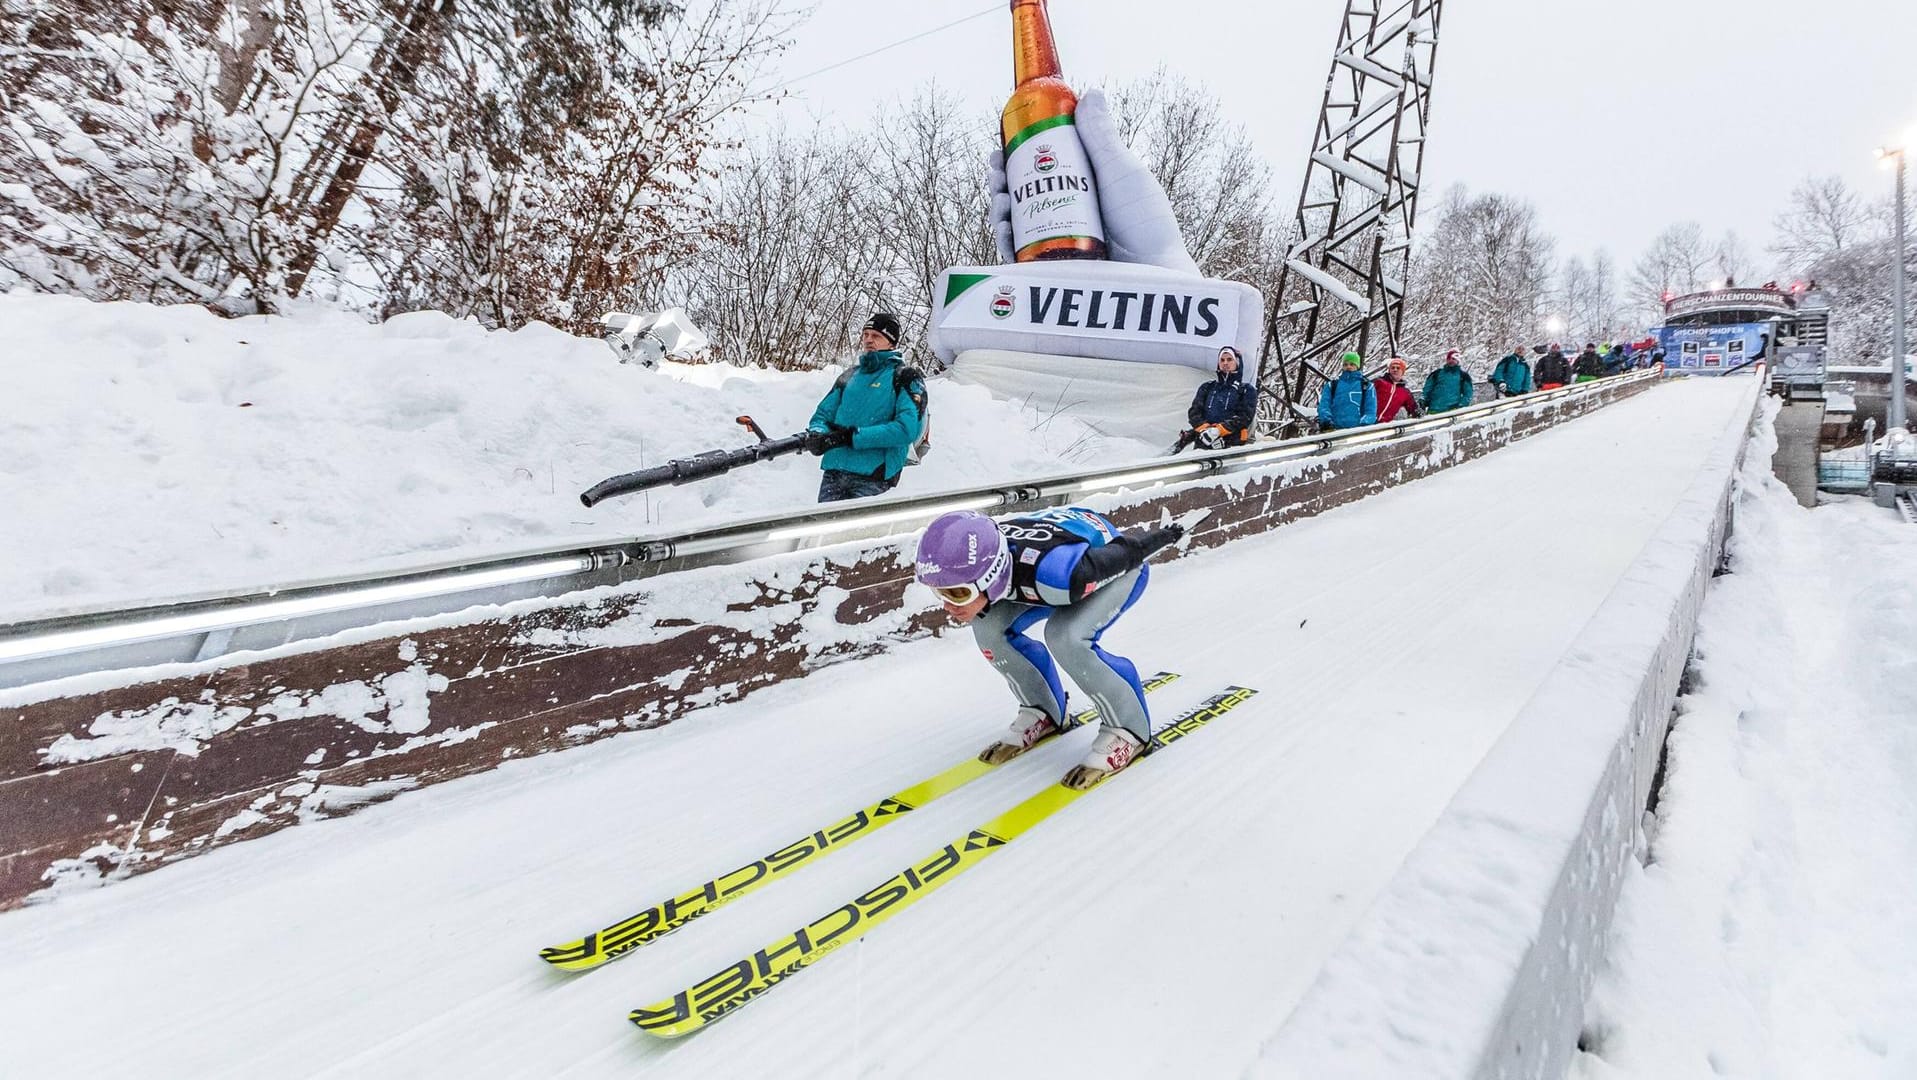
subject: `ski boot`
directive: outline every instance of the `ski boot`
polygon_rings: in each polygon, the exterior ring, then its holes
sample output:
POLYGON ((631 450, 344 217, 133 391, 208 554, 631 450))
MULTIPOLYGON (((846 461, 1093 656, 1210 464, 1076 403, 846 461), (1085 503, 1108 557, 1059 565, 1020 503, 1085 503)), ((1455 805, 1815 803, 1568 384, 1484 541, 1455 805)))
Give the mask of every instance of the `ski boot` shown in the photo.
POLYGON ((1085 759, 1067 773, 1061 782, 1066 787, 1081 791, 1089 789, 1113 774, 1127 767, 1144 754, 1145 747, 1134 734, 1123 728, 1111 726, 1102 726, 1085 759))
POLYGON ((1009 761, 1060 730, 1056 722, 1040 708, 1021 707, 1005 736, 979 754, 979 760, 987 764, 996 765, 1009 761))

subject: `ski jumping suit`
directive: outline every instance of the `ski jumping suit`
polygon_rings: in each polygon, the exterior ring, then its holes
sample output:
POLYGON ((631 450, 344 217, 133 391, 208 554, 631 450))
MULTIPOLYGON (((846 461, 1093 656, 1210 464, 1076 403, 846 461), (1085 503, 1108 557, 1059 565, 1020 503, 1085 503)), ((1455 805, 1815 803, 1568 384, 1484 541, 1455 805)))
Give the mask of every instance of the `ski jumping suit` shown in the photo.
POLYGON ((1010 591, 973 621, 974 635, 983 655, 1005 679, 1021 706, 1040 708, 1061 724, 1066 716, 1066 695, 1053 661, 1094 701, 1105 724, 1124 727, 1143 743, 1150 743, 1150 722, 1138 673, 1130 660, 1107 653, 1098 644, 1103 633, 1145 590, 1149 576, 1145 553, 1103 516, 1079 508, 1063 508, 1000 523, 1013 559, 1010 591), (1024 633, 1042 620, 1047 621, 1043 645, 1024 633))

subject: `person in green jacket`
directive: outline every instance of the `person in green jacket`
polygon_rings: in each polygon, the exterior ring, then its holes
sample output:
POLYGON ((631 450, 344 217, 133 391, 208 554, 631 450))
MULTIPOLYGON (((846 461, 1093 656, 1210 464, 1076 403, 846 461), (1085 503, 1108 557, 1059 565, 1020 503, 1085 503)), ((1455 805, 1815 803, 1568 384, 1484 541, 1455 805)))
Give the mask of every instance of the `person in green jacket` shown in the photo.
POLYGON ((1530 364, 1524 359, 1525 346, 1519 345, 1498 363, 1488 379, 1505 396, 1514 396, 1531 392, 1534 388, 1530 364))
POLYGON ((897 485, 911 447, 920 436, 925 396, 923 380, 914 369, 905 367, 897 346, 901 330, 897 316, 878 312, 862 327, 861 344, 864 350, 856 367, 840 377, 818 406, 808 426, 806 450, 822 458, 821 503, 880 495, 897 485))
POLYGON ((1428 376, 1423 389, 1422 402, 1427 412, 1434 414, 1453 410, 1471 405, 1474 400, 1474 387, 1471 377, 1460 365, 1458 349, 1447 351, 1444 364, 1428 376))

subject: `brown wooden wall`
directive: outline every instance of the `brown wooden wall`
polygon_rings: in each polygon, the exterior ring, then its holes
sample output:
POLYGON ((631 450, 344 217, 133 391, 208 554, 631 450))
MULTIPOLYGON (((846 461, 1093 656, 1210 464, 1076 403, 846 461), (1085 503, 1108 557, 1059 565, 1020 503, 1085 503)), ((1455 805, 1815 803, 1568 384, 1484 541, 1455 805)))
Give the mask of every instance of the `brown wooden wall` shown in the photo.
MULTIPOLYGON (((0 709, 0 909, 17 905, 58 877, 123 877, 308 819, 347 812, 406 790, 490 769, 505 759, 565 749, 624 731, 662 726, 699 707, 742 698, 756 689, 935 632, 936 611, 906 607, 911 554, 898 539, 654 577, 633 585, 523 605, 458 625, 395 633, 392 637, 209 668, 195 674, 0 709), (157 717, 171 737, 124 745, 101 740, 117 726, 147 729, 157 717), (841 636, 823 639, 812 616, 828 608, 841 636)), ((1183 551, 1213 548, 1299 520, 1472 459, 1653 385, 1636 381, 1442 430, 1211 481, 1090 500, 1125 526, 1177 517, 1189 527, 1183 551)))

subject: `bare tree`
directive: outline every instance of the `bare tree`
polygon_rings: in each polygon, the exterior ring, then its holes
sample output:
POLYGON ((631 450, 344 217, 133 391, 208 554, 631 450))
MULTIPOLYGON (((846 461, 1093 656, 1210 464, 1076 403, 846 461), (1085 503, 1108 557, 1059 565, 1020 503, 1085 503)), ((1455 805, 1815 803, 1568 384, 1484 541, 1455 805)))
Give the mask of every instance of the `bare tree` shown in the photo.
POLYGON ((883 235, 875 238, 889 272, 875 284, 880 302, 900 314, 906 328, 908 354, 922 366, 932 360, 924 345, 937 276, 950 266, 994 264, 998 258, 988 224, 989 194, 983 179, 985 157, 996 140, 996 124, 991 117, 966 115, 933 84, 919 91, 909 103, 896 103, 874 117, 872 128, 884 135, 867 141, 877 164, 877 175, 865 192, 862 212, 869 222, 884 222, 883 235))
POLYGON ((1581 341, 1614 341, 1631 333, 1634 328, 1624 314, 1617 292, 1615 265, 1608 252, 1601 249, 1587 262, 1579 256, 1566 261, 1560 275, 1555 301, 1559 314, 1565 321, 1565 337, 1581 341))
POLYGON ((1713 259, 1716 269, 1713 281, 1727 285, 1736 283, 1748 286, 1755 284, 1760 273, 1746 246, 1734 230, 1727 230, 1717 241, 1713 250, 1713 259))
POLYGON ((1192 256, 1207 276, 1257 282, 1275 278, 1273 235, 1281 232, 1272 218, 1272 178, 1270 168, 1256 152, 1243 126, 1227 122, 1219 99, 1211 91, 1159 68, 1151 74, 1112 90, 1112 106, 1122 136, 1164 186, 1192 256))
POLYGON ((709 244, 672 274, 665 291, 684 298, 695 320, 713 337, 713 358, 740 364, 761 364, 787 370, 820 367, 846 352, 853 342, 852 328, 889 294, 884 282, 889 268, 882 225, 864 213, 871 176, 868 146, 822 126, 800 134, 781 130, 735 153, 718 181, 717 214, 728 230, 722 241, 709 244))
POLYGON ((1783 260, 1788 273, 1801 273, 1818 261, 1841 253, 1860 242, 1876 238, 1871 208, 1840 176, 1806 178, 1793 189, 1788 208, 1773 219, 1776 236, 1769 249, 1783 260))
POLYGON ((1630 282, 1629 302, 1633 309, 1647 316, 1661 320, 1666 295, 1691 293, 1702 290, 1717 270, 1719 252, 1705 237, 1702 227, 1693 221, 1667 227, 1635 265, 1630 282))

